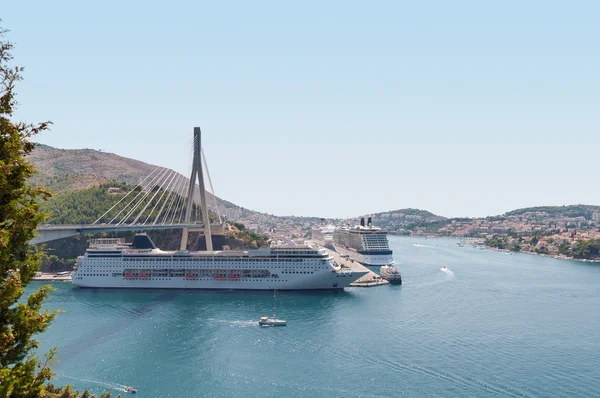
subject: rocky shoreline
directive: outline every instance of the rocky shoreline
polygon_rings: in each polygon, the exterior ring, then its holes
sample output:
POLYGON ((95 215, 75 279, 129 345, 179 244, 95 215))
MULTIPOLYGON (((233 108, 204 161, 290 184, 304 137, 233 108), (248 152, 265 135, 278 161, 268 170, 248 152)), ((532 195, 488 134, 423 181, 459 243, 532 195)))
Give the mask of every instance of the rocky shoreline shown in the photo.
POLYGON ((486 246, 485 245, 486 249, 502 252, 515 253, 519 253, 547 257, 562 260, 566 260, 583 262, 592 263, 600 263, 600 259, 579 259, 572 257, 559 254, 558 255, 552 254, 548 254, 540 253, 525 251, 517 251, 517 252, 506 249, 500 249, 492 247, 486 246))

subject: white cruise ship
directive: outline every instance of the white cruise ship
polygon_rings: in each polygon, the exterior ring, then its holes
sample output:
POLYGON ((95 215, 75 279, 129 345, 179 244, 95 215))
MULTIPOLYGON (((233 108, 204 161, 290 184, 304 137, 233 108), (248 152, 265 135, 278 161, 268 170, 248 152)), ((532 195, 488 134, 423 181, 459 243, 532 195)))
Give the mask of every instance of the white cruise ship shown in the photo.
POLYGON ((361 224, 353 227, 338 228, 334 233, 334 247, 339 254, 347 255, 352 259, 362 264, 369 266, 380 266, 389 265, 394 263, 392 250, 389 249, 387 237, 387 232, 371 225, 371 218, 368 218, 368 224, 365 226, 364 218, 361 218, 361 224))
POLYGON ((323 249, 316 249, 307 245, 292 245, 274 246, 264 249, 241 251, 163 251, 157 248, 147 234, 136 234, 131 244, 125 244, 122 239, 97 239, 78 260, 72 279, 73 285, 94 288, 150 288, 207 289, 286 290, 325 289, 342 289, 367 273, 342 269, 334 265, 333 260, 323 249))
POLYGON ((327 247, 331 247, 333 243, 333 234, 335 231, 335 226, 331 225, 323 226, 323 225, 317 228, 312 228, 312 236, 311 240, 322 246, 327 247))

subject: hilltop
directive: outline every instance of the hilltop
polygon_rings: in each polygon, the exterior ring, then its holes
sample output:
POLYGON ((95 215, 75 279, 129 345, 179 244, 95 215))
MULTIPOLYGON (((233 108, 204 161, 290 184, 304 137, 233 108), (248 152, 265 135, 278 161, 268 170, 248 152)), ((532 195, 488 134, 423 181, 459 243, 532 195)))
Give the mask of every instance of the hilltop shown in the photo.
POLYGON ((403 234, 407 234, 411 231, 418 229, 422 229, 429 232, 434 231, 441 226, 447 224, 448 218, 437 215, 425 210, 410 208, 394 210, 386 212, 381 212, 363 216, 372 218, 373 225, 380 227, 392 233, 403 234))
POLYGON ((578 217, 582 217, 587 220, 591 220, 594 212, 600 211, 600 206, 579 204, 577 205, 551 206, 542 206, 518 209, 504 213, 506 217, 521 215, 528 213, 537 214, 541 216, 553 217, 557 218, 564 217, 570 217, 574 218, 578 217))

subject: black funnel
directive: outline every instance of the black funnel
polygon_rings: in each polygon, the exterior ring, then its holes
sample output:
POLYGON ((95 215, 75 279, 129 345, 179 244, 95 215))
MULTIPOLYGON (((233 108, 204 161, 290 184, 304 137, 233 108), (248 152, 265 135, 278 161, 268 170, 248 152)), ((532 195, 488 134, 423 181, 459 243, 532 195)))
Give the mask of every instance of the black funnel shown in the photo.
POLYGON ((369 226, 373 225, 372 224, 372 218, 370 217, 368 217, 367 224, 369 226))
POLYGON ((366 219, 362 218, 360 220, 360 225, 364 227, 365 225, 365 220, 366 219))
POLYGON ((155 249, 156 247, 148 235, 141 233, 143 234, 136 234, 131 245, 132 248, 137 249, 155 249))

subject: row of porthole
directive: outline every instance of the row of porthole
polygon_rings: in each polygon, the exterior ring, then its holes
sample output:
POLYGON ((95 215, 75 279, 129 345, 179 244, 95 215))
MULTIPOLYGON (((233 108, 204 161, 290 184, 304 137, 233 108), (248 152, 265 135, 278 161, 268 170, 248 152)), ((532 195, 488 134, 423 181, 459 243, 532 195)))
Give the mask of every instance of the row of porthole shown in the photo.
MULTIPOLYGON (((234 269, 256 269, 265 268, 265 266, 243 266, 240 267, 230 266, 234 269)), ((193 268, 203 268, 205 267, 200 267, 196 265, 190 265, 183 264, 179 265, 182 267, 193 268)), ((166 266, 163 264, 154 265, 150 264, 151 265, 147 265, 147 267, 154 267, 163 268, 166 266)), ((317 267, 316 265, 314 266, 294 267, 297 268, 312 268, 317 267)), ((113 267, 116 265, 105 266, 101 266, 95 265, 95 267, 113 267)), ((285 265, 281 265, 278 267, 290 267, 286 265, 285 265)), ((83 269, 88 268, 87 266, 82 266, 83 269)), ((223 265, 218 265, 221 266, 225 266, 223 265)), ((92 266, 88 266, 91 267, 94 267, 92 266)), ((322 268, 324 267, 319 267, 322 268)))
POLYGON ((315 272, 311 271, 282 271, 282 273, 293 274, 312 274, 315 272))
MULTIPOLYGON (((247 281, 264 282, 261 280, 255 280, 258 279, 265 279, 263 278, 248 278, 246 279, 217 279, 218 280, 237 281, 247 281)), ((133 278, 122 278, 125 280, 142 280, 146 281, 151 280, 172 280, 172 278, 145 278, 141 279, 133 278)), ((197 279, 187 279, 185 280, 194 281, 212 281, 216 279, 211 278, 199 278, 197 279)), ((271 282, 286 282, 289 280, 275 279, 273 280, 268 280, 271 282)))

